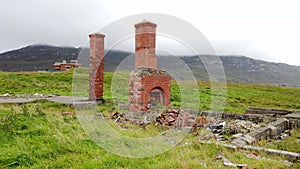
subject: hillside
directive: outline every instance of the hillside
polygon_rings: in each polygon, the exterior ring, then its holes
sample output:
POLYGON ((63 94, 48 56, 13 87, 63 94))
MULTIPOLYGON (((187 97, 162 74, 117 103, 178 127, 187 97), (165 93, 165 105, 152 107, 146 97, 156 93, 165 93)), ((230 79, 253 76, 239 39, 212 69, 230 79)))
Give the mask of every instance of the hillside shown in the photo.
MULTIPOLYGON (((244 56, 235 56, 219 56, 222 62, 225 70, 226 78, 228 82, 234 82, 247 83, 260 84, 283 85, 300 87, 300 67, 279 63, 275 63, 252 59, 244 56)), ((83 57, 81 57, 80 62, 85 67, 89 66, 88 61, 89 52, 87 49, 81 50, 81 48, 67 47, 61 47, 45 45, 32 45, 16 50, 10 51, 0 54, 0 71, 27 71, 50 70, 54 62, 65 60, 77 59, 80 52, 83 57)), ((105 71, 114 71, 119 64, 128 56, 130 55, 129 60, 133 61, 132 53, 120 51, 113 51, 115 50, 107 52, 105 56, 105 71)), ((208 76, 204 66, 198 56, 179 56, 193 71, 198 80, 208 80, 208 76)), ((171 64, 168 59, 163 59, 158 63, 161 65, 166 65, 171 64)), ((204 55, 200 57, 208 57, 204 55)))

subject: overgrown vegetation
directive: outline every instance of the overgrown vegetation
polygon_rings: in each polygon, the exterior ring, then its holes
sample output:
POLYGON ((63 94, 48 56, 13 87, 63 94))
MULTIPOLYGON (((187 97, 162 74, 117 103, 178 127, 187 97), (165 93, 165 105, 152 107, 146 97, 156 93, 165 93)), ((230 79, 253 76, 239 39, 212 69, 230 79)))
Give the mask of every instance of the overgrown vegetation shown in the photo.
MULTIPOLYGON (((0 134, 0 168, 129 168, 127 169, 143 168, 224 168, 222 161, 214 161, 219 153, 223 153, 227 158, 236 163, 248 163, 250 168, 287 168, 286 164, 280 161, 285 158, 277 156, 272 156, 259 152, 263 156, 273 159, 264 159, 254 160, 238 150, 232 150, 214 145, 202 145, 198 143, 199 139, 191 134, 187 136, 179 145, 169 151, 154 157, 142 158, 137 159, 117 156, 106 151, 94 143, 84 132, 75 116, 63 116, 60 112, 75 112, 70 106, 46 101, 39 101, 22 105, 10 104, 0 104, 0 110, 5 110, 1 117, 6 117, 4 121, 1 121, 0 134), (10 126, 8 130, 6 125, 10 126)), ((137 134, 141 136, 147 135, 155 130, 152 125, 144 130, 134 131, 126 131, 122 133, 133 136, 137 134)), ((112 105, 104 105, 103 110, 107 109, 112 105)), ((300 164, 294 164, 293 167, 297 168, 300 164)), ((126 126, 130 128, 134 128, 137 126, 126 126)))

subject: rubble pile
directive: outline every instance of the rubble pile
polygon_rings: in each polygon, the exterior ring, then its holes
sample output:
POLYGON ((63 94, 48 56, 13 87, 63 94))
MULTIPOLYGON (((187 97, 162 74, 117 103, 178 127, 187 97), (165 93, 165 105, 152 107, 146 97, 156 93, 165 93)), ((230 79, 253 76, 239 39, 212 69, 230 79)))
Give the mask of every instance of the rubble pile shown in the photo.
POLYGON ((226 123, 225 121, 219 120, 215 120, 215 119, 211 121, 212 122, 208 124, 206 128, 208 130, 212 132, 214 136, 215 139, 219 141, 226 141, 225 137, 224 136, 224 130, 226 123))
POLYGON ((220 141, 226 141, 225 137, 224 136, 224 130, 226 123, 225 121, 216 119, 212 117, 206 117, 202 116, 197 118, 196 121, 195 125, 199 128, 203 128, 211 132, 211 133, 198 136, 203 140, 207 140, 212 138, 217 140, 220 141))
POLYGON ((261 127, 261 125, 257 124, 254 123, 250 121, 238 120, 233 120, 235 121, 231 121, 227 123, 225 127, 227 133, 228 132, 230 134, 242 133, 243 134, 248 133, 261 127))
POLYGON ((156 117, 156 122, 164 126, 168 126, 170 129, 175 128, 180 128, 178 129, 190 127, 194 134, 198 136, 197 129, 200 128, 204 128, 212 133, 205 135, 200 135, 199 137, 205 140, 207 140, 211 138, 213 138, 219 141, 227 141, 224 137, 224 131, 226 123, 225 121, 220 120, 210 117, 206 117, 202 116, 195 119, 194 115, 191 114, 183 110, 174 108, 170 108, 165 112, 156 117))
POLYGON ((178 108, 169 108, 168 111, 166 111, 160 114, 156 117, 156 122, 164 126, 168 126, 170 128, 168 129, 178 128, 191 127, 196 125, 194 125, 195 121, 195 116, 178 108))
POLYGON ((136 114, 113 112, 109 118, 112 119, 122 127, 127 123, 138 125, 144 128, 146 126, 151 123, 155 123, 159 125, 167 127, 169 129, 182 129, 192 133, 197 136, 202 140, 207 140, 212 139, 223 142, 229 142, 235 145, 244 145, 251 144, 258 140, 262 138, 270 138, 278 140, 281 140, 290 135, 290 130, 288 130, 288 124, 286 119, 279 119, 271 123, 258 123, 245 120, 236 119, 223 121, 222 119, 208 116, 202 116, 196 117, 192 114, 179 108, 169 108, 157 116, 154 112, 150 112, 140 113, 136 114), (207 131, 201 131, 200 134, 198 129, 204 129, 207 131))

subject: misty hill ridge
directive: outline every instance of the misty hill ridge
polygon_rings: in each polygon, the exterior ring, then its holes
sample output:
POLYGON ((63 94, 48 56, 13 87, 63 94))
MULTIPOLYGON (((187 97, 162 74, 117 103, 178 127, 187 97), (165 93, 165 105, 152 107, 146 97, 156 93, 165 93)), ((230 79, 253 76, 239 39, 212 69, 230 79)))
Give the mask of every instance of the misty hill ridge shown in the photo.
MULTIPOLYGON (((230 55, 228 56, 219 56, 223 64, 225 71, 227 81, 230 82, 255 83, 260 84, 283 84, 292 86, 296 86, 300 85, 300 66, 293 66, 281 63, 275 63, 257 60, 243 56, 238 56, 230 55)), ((79 62, 83 63, 83 66, 88 66, 88 57, 89 53, 87 49, 82 50, 82 48, 67 47, 63 47, 47 45, 32 45, 19 49, 10 51, 0 54, 0 71, 24 71, 51 70, 53 62, 76 59, 81 51, 83 55, 87 55, 79 62)), ((207 80, 208 76, 204 66, 198 56, 179 56, 193 71, 196 77, 201 80, 207 80)), ((109 51, 105 57, 105 67, 106 71, 113 71, 119 64, 125 58, 132 53, 121 51, 109 51)), ((173 64, 171 63, 158 63, 161 64, 173 64)), ((203 55, 202 57, 207 57, 207 55, 203 55)))

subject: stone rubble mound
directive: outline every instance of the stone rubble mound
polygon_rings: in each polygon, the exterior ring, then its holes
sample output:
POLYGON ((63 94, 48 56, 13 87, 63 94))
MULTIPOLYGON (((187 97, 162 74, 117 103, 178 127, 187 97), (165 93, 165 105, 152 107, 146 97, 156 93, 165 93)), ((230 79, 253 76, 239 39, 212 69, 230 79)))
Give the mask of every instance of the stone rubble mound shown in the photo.
POLYGON ((230 134, 235 134, 240 133, 244 134, 249 133, 254 130, 255 130, 261 127, 261 126, 262 125, 256 124, 250 121, 238 120, 234 120, 229 122, 226 124, 226 132, 228 132, 230 134))
POLYGON ((238 120, 240 119, 232 120, 223 120, 218 118, 207 116, 199 116, 197 117, 193 114, 183 110, 179 108, 169 108, 160 114, 149 113, 136 113, 132 116, 128 113, 113 112, 110 117, 122 127, 126 123, 130 123, 138 125, 144 127, 150 123, 154 123, 157 125, 165 126, 169 129, 182 129, 192 133, 197 136, 202 140, 207 140, 212 139, 223 142, 227 141, 235 145, 242 145, 251 144, 258 140, 264 138, 266 139, 271 138, 277 140, 281 140, 290 135, 290 131, 288 127, 288 120, 281 118, 268 124, 264 123, 258 123, 245 120, 238 120), (200 133, 198 129, 205 129, 207 133, 206 134, 200 133))

